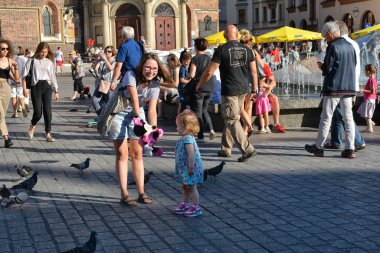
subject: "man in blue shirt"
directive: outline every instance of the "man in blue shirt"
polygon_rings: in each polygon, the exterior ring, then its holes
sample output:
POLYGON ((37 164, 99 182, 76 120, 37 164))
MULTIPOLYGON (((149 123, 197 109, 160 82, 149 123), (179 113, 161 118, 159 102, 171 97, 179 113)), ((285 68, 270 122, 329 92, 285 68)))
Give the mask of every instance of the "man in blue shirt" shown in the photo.
MULTIPOLYGON (((129 26, 125 26, 122 30, 122 35, 125 42, 119 47, 118 52, 116 59, 116 66, 114 70, 114 73, 111 84, 111 90, 115 90, 115 82, 121 77, 122 79, 127 72, 131 71, 135 71, 142 57, 143 52, 143 48, 139 43, 134 40, 135 35, 134 28, 129 26)), ((123 82, 123 80, 120 81, 123 82)))

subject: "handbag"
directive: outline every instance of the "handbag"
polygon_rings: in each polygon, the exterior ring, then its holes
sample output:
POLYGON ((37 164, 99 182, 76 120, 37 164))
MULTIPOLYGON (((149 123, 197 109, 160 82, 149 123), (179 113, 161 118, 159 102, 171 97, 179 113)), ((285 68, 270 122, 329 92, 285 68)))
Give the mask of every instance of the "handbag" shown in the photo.
POLYGON ((110 129, 113 120, 116 114, 123 111, 127 108, 129 103, 128 99, 124 97, 123 92, 125 88, 121 87, 120 83, 116 88, 117 92, 114 93, 105 106, 101 111, 98 117, 97 124, 97 130, 100 135, 103 136, 107 135, 110 129))
POLYGON ((107 81, 101 79, 100 82, 99 86, 98 91, 104 94, 107 94, 110 88, 110 85, 111 83, 107 81))
POLYGON ((110 84, 112 83, 109 82, 104 80, 104 76, 103 75, 105 66, 107 65, 105 64, 104 63, 101 71, 102 77, 101 77, 99 86, 98 91, 104 94, 107 94, 110 88, 110 84))
POLYGON ((31 89, 32 83, 32 79, 34 62, 34 58, 33 58, 30 66, 29 71, 26 77, 25 76, 26 87, 27 89, 31 89))

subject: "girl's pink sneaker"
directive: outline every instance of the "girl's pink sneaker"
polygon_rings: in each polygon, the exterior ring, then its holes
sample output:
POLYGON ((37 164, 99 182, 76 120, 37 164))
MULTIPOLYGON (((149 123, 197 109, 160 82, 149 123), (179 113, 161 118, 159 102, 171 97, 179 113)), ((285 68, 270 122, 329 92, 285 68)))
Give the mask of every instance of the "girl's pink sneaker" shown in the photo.
POLYGON ((199 205, 191 205, 188 209, 188 210, 183 213, 183 216, 186 217, 194 217, 199 216, 203 214, 202 210, 199 205))
POLYGON ((182 202, 173 212, 173 213, 178 214, 183 214, 190 208, 190 204, 188 203, 182 202))

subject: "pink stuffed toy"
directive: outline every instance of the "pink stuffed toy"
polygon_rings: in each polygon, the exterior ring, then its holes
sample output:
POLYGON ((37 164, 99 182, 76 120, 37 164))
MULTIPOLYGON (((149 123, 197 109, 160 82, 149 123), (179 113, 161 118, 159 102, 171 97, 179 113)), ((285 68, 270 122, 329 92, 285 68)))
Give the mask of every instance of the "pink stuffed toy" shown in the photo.
POLYGON ((139 118, 133 118, 133 121, 135 125, 133 130, 135 135, 139 137, 139 141, 140 145, 142 145, 144 150, 144 154, 148 156, 153 156, 154 153, 157 156, 161 156, 163 152, 161 149, 152 147, 154 146, 152 145, 160 140, 159 139, 163 136, 164 133, 162 129, 150 125, 143 120, 139 118))

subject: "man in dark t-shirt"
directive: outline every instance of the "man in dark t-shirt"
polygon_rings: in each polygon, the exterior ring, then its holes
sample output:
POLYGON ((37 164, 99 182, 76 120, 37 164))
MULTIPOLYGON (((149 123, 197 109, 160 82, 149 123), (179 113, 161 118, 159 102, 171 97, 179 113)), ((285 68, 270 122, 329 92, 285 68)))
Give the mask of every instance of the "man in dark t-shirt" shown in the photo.
POLYGON ((212 76, 216 69, 220 68, 221 84, 221 109, 224 122, 224 128, 222 138, 221 149, 217 154, 222 157, 229 157, 231 154, 234 141, 243 154, 238 160, 238 162, 245 162, 256 154, 254 147, 250 144, 249 140, 242 127, 240 120, 241 110, 246 94, 252 91, 252 99, 253 93, 257 93, 258 84, 257 83, 257 75, 255 58, 250 48, 238 42, 238 31, 236 25, 228 25, 224 33, 227 43, 218 47, 215 51, 208 68, 204 72, 197 86, 196 91, 198 92, 202 90, 206 83, 212 76), (252 89, 249 86, 248 77, 250 74, 253 81, 252 89))

